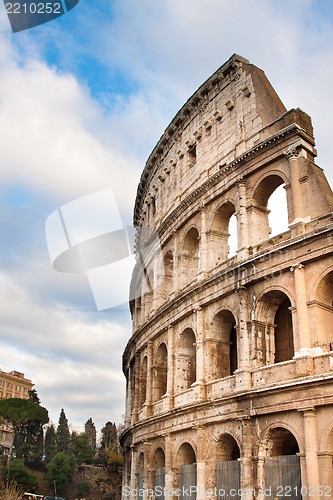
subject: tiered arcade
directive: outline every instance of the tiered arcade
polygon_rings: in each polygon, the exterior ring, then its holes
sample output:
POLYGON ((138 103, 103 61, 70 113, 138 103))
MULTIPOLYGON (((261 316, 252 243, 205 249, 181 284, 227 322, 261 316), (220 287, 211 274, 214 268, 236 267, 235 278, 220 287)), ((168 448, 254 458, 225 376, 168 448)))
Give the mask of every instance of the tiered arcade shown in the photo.
POLYGON ((203 498, 208 489, 221 486, 254 490, 257 497, 269 485, 295 488, 303 485, 303 496, 321 497, 319 487, 333 488, 333 306, 333 195, 322 170, 314 162, 316 154, 311 118, 300 109, 286 110, 263 72, 244 58, 234 55, 196 91, 171 122, 148 159, 139 185, 134 214, 135 226, 151 226, 158 232, 164 260, 164 271, 161 275, 152 250, 144 280, 137 265, 131 287, 141 291, 131 303, 133 333, 124 353, 123 366, 127 381, 125 429, 122 438, 125 454, 124 486, 130 486, 134 497, 136 489, 165 485, 169 498, 173 489, 191 483, 201 488, 196 497, 203 498), (270 236, 268 199, 281 184, 284 188, 289 225, 286 231, 275 236, 270 236), (237 221, 237 252, 230 256, 230 222, 233 216, 237 221))

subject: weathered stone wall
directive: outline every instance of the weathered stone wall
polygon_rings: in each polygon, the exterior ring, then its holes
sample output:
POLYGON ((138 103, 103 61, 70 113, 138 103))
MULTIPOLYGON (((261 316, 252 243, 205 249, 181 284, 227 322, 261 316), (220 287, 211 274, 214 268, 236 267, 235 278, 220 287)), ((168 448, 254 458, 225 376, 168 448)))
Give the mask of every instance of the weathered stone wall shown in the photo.
POLYGON ((156 262, 157 245, 148 260, 147 274, 154 286, 148 287, 138 266, 133 275, 132 288, 141 289, 141 296, 132 301, 133 333, 124 353, 124 371, 127 378, 126 427, 123 437, 125 452, 124 486, 154 488, 160 469, 165 471, 165 483, 168 488, 181 484, 184 465, 196 463, 196 482, 201 488, 198 498, 219 480, 214 465, 235 460, 240 470, 241 488, 256 488, 256 496, 262 495, 270 457, 299 455, 302 485, 316 489, 312 497, 321 497, 318 486, 330 486, 332 481, 333 429, 332 393, 333 367, 333 263, 333 195, 322 171, 314 162, 316 153, 310 116, 298 109, 286 110, 262 71, 236 54, 200 87, 171 122, 148 160, 139 185, 134 216, 134 224, 153 226, 157 231, 161 242, 165 273, 161 273, 156 262), (289 226, 286 232, 270 238, 268 199, 280 184, 285 187, 289 226), (233 214, 237 219, 237 253, 229 256, 229 222, 233 214))

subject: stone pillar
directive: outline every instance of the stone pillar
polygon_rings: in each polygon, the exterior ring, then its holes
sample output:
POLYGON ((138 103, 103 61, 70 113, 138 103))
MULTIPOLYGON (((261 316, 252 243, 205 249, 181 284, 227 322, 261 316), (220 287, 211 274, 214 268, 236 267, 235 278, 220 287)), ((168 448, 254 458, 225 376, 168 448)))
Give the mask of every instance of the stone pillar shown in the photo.
POLYGON ((317 498, 321 498, 317 494, 317 489, 320 484, 319 477, 319 466, 317 452, 317 432, 316 413, 314 408, 310 408, 312 409, 303 410, 304 433, 305 449, 305 454, 307 477, 307 484, 308 492, 310 487, 314 489, 314 496, 311 496, 311 499, 315 500, 317 498))
POLYGON ((179 232, 175 230, 174 235, 174 244, 173 263, 174 261, 173 268, 173 290, 175 295, 178 293, 180 285, 180 266, 179 245, 179 232))
MULTIPOLYGON (((240 485, 242 490, 252 491, 254 488, 253 465, 252 460, 253 432, 253 427, 252 422, 250 418, 242 420, 242 436, 243 452, 243 456, 240 460, 241 464, 241 472, 240 485)), ((253 498, 253 493, 246 495, 246 500, 249 500, 253 498)))
POLYGON ((200 247, 200 278, 203 279, 207 276, 208 266, 208 249, 207 228, 206 219, 207 217, 206 208, 204 205, 200 208, 201 216, 201 224, 200 247))
POLYGON ((197 458, 196 456, 197 463, 197 497, 196 495, 197 500, 207 500, 205 493, 206 489, 205 474, 205 464, 206 446, 205 448, 206 440, 206 430, 202 427, 197 427, 197 458))
POLYGON ((174 389, 175 367, 175 345, 174 347, 175 339, 175 333, 173 325, 169 325, 168 332, 168 343, 167 350, 168 348, 167 365, 167 390, 166 395, 167 409, 172 409, 174 405, 174 389))
POLYGON ((130 488, 131 492, 130 499, 132 500, 136 500, 136 495, 134 495, 134 492, 137 487, 137 470, 136 456, 137 454, 135 449, 135 445, 131 445, 131 467, 130 488))
POLYGON ((165 437, 165 487, 166 491, 165 500, 172 500, 173 496, 174 495, 168 494, 171 493, 174 487, 173 468, 173 458, 172 441, 172 437, 169 433, 165 437))
POLYGON ((137 422, 138 417, 139 403, 139 392, 140 384, 139 386, 140 366, 140 358, 138 352, 135 356, 135 369, 134 394, 134 398, 132 416, 132 425, 137 422))
POLYGON ((294 223, 303 221, 303 214, 302 199, 301 188, 299 180, 299 153, 296 148, 292 148, 285 153, 285 155, 289 163, 290 171, 290 176, 292 196, 293 206, 293 221, 294 223))
POLYGON ((237 290, 239 302, 239 324, 237 330, 237 344, 238 367, 235 373, 236 377, 236 383, 238 389, 249 387, 251 386, 251 378, 250 355, 250 342, 249 333, 247 327, 247 314, 248 308, 247 289, 243 287, 237 290))
POLYGON ((204 311, 199 307, 196 312, 197 327, 196 342, 196 376, 197 398, 200 399, 205 399, 205 381, 204 366, 205 362, 204 355, 204 339, 205 335, 204 328, 204 311))
POLYGON ((249 225, 247 209, 246 188, 244 180, 241 180, 238 184, 238 195, 239 205, 237 221, 238 245, 237 253, 240 258, 246 258, 249 254, 248 250, 249 246, 249 225))
POLYGON ((295 352, 296 366, 297 373, 300 375, 309 373, 313 371, 313 359, 310 357, 316 354, 316 349, 313 349, 311 340, 309 322, 307 303, 307 292, 305 271, 305 267, 301 264, 295 264, 290 269, 294 274, 294 278, 296 297, 296 306, 297 328, 294 328, 294 337, 296 331, 297 337, 293 345, 298 346, 298 351, 295 352))
POLYGON ((148 500, 149 498, 147 491, 151 486, 149 482, 149 476, 150 478, 149 472, 151 467, 150 466, 151 443, 147 442, 144 442, 144 470, 143 483, 143 487, 144 491, 143 500, 148 500))
POLYGON ((147 372, 146 393, 146 400, 145 404, 147 408, 146 413, 147 417, 151 415, 152 393, 152 371, 153 349, 153 344, 150 340, 150 342, 148 342, 147 355, 147 372))

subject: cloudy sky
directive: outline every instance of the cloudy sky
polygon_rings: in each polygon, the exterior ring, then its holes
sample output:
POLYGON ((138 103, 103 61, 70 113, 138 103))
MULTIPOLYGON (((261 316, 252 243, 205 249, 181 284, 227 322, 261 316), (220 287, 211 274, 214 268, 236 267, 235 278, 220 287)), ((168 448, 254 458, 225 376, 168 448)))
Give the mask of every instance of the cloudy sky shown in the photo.
POLYGON ((52 420, 57 421, 62 407, 72 425, 81 425, 91 416, 99 428, 108 420, 121 422, 124 411, 124 380, 121 370, 121 354, 130 334, 130 321, 127 305, 98 312, 86 275, 56 272, 51 266, 45 236, 45 221, 49 214, 72 201, 107 188, 114 190, 124 224, 130 224, 137 183, 147 157, 170 120, 195 89, 234 53, 242 55, 264 70, 287 108, 300 107, 312 116, 318 151, 318 164, 323 167, 329 180, 333 182, 331 137, 333 109, 333 4, 331 0, 82 0, 67 14, 51 22, 24 32, 12 34, 3 4, 0 5, 0 239, 0 370, 20 370, 34 382, 42 403, 49 411, 52 420))

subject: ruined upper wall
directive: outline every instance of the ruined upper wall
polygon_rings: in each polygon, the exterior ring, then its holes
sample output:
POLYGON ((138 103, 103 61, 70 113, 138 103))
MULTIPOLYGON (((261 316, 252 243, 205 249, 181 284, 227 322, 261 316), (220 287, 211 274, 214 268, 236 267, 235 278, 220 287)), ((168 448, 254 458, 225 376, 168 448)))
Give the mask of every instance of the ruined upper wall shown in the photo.
POLYGON ((221 165, 230 163, 264 139, 292 123, 297 123, 306 131, 314 144, 312 127, 310 118, 299 110, 286 113, 286 109, 262 70, 252 64, 246 59, 235 54, 212 75, 190 98, 170 123, 148 159, 139 184, 134 213, 134 224, 148 223, 156 226, 194 189, 217 171, 221 165), (149 208, 152 204, 157 215, 153 223, 151 214, 148 222, 149 208), (157 204, 163 202, 163 207, 157 204))

